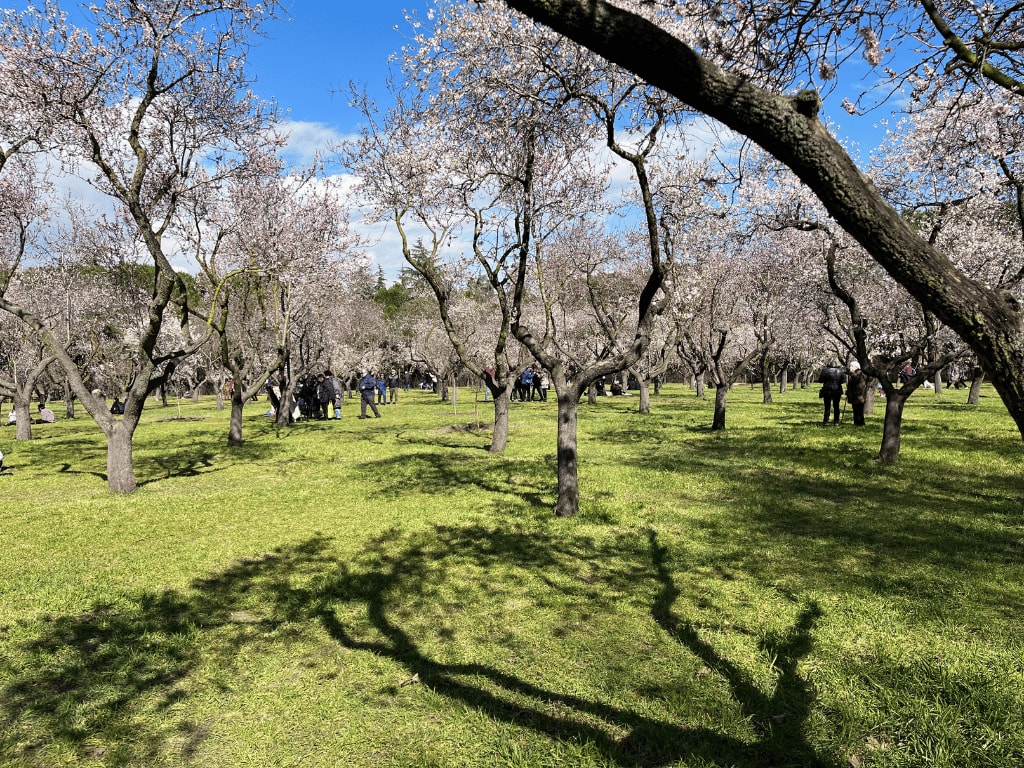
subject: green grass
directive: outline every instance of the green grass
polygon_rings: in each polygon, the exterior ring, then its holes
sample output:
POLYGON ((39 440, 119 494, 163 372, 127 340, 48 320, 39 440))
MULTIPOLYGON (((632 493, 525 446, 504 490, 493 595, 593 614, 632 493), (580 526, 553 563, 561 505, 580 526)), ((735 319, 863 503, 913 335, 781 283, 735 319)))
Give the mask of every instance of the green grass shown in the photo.
POLYGON ((136 437, 137 494, 116 498, 106 491, 104 446, 86 419, 36 426, 32 443, 14 443, 12 429, 0 434, 10 470, 0 474, 0 766, 598 766, 1021 766, 1024 753, 1024 445, 992 390, 972 409, 961 392, 915 394, 906 408, 902 456, 895 466, 877 465, 881 409, 865 429, 821 429, 815 390, 791 391, 765 407, 758 391, 740 387, 730 394, 727 432, 710 433, 711 403, 670 385, 642 418, 633 398, 609 398, 580 410, 581 515, 568 521, 553 518, 555 403, 513 405, 510 446, 503 456, 488 455, 489 433, 467 428, 491 413, 463 388, 457 412, 423 392, 406 393, 377 420, 360 421, 347 400, 343 420, 276 429, 253 403, 246 415, 244 448, 226 448, 227 412, 202 404, 149 409, 136 437))

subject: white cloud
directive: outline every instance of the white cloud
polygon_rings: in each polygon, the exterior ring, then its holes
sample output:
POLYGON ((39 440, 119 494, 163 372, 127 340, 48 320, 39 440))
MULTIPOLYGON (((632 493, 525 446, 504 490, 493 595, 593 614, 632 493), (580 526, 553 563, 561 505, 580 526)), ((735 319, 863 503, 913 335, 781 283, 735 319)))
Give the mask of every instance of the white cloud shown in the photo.
POLYGON ((349 137, 324 123, 297 121, 284 121, 280 127, 287 136, 287 143, 281 154, 287 160, 296 164, 303 164, 313 160, 316 156, 325 154, 349 137))

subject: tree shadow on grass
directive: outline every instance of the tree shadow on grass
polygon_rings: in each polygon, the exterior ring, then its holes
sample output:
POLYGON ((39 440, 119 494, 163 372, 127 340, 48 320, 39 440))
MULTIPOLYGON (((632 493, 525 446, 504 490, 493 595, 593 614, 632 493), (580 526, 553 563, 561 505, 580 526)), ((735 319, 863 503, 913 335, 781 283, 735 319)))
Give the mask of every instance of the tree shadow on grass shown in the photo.
POLYGON ((518 498, 529 508, 549 510, 553 506, 555 489, 552 483, 538 481, 552 477, 554 470, 554 460, 543 459, 508 461, 496 460, 488 454, 469 449, 473 453, 457 455, 426 450, 404 454, 382 473, 378 462, 372 462, 355 467, 366 474, 368 485, 377 496, 388 500, 407 493, 417 493, 437 495, 474 488, 486 494, 490 497, 510 496, 518 498))
MULTIPOLYGON (((169 746, 179 744, 183 750, 201 734, 202 725, 178 722, 168 714, 171 707, 195 693, 190 678, 202 664, 229 671, 240 647, 265 643, 282 620, 265 612, 274 609, 273 589, 268 586, 316 564, 322 568, 326 541, 317 537, 300 545, 239 563, 212 578, 196 581, 189 591, 148 592, 117 605, 97 604, 83 614, 45 617, 26 639, 7 644, 8 654, 0 665, 0 765, 7 759, 47 764, 54 753, 69 751, 81 760, 98 759, 108 765, 146 764, 169 746)), ((21 636, 22 631, 6 628, 5 634, 21 636)))
POLYGON ((667 564, 668 549, 659 543, 656 531, 648 531, 655 576, 661 587, 651 611, 652 617, 665 632, 703 661, 709 668, 727 681, 743 711, 759 736, 758 751, 765 765, 824 765, 823 761, 806 738, 806 722, 811 712, 815 698, 809 683, 797 673, 798 661, 811 653, 813 643, 811 632, 822 613, 817 603, 812 600, 802 607, 794 624, 785 634, 769 634, 759 641, 759 647, 777 672, 775 688, 770 695, 759 688, 742 668, 720 653, 702 637, 697 624, 680 620, 671 610, 680 595, 667 564))
MULTIPOLYGON (((744 440, 723 441, 716 445, 663 443, 655 453, 622 459, 644 471, 718 478, 713 500, 723 513, 694 520, 693 526, 710 540, 726 542, 738 526, 744 530, 750 547, 734 550, 735 567, 770 580, 770 573, 787 572, 789 578, 803 579, 810 589, 822 577, 853 594, 861 591, 907 593, 925 597, 934 585, 934 599, 950 600, 941 580, 957 572, 979 580, 993 569, 1021 563, 1020 490, 1018 477, 985 466, 950 463, 940 471, 903 469, 894 482, 868 462, 845 467, 838 448, 819 451, 804 447, 784 453, 744 440), (933 573, 939 580, 930 585, 924 572, 933 573), (774 554, 768 559, 759 554, 767 550, 774 554)), ((1009 612, 1021 607, 1006 593, 991 596, 996 609, 1004 601, 1009 612)), ((695 500, 707 490, 682 480, 680 489, 694 488, 695 500)), ((686 504, 685 491, 680 491, 679 503, 686 504)))
MULTIPOLYGON (((355 558, 339 559, 322 536, 234 565, 222 573, 194 582, 189 590, 147 593, 117 606, 99 605, 82 615, 53 617, 17 635, 33 635, 6 644, 12 651, 0 665, 0 760, 45 762, 56 752, 118 766, 188 755, 200 749, 207 727, 188 718, 188 699, 209 695, 217 680, 234 681, 240 652, 280 649, 282 639, 308 637, 321 629, 339 647, 391 661, 420 683, 423 696, 438 696, 517 729, 525 729, 548 743, 586 744, 605 764, 653 768, 685 761, 750 768, 768 765, 835 766, 829 757, 817 754, 803 735, 804 719, 814 703, 809 687, 797 674, 797 661, 811 651, 810 635, 817 613, 813 605, 803 610, 789 633, 765 641, 778 677, 774 693, 765 692, 701 637, 697 626, 677 620, 671 610, 679 595, 656 535, 631 532, 600 541, 509 527, 441 527, 413 533, 390 532, 369 543, 355 558), (726 693, 755 724, 753 740, 651 714, 648 706, 633 707, 567 691, 580 689, 571 678, 563 684, 544 684, 519 672, 514 660, 498 665, 489 651, 484 659, 443 661, 444 635, 435 621, 454 606, 437 604, 437 587, 461 585, 472 574, 470 602, 514 594, 527 598, 534 611, 550 600, 568 601, 579 610, 608 613, 625 601, 634 603, 638 617, 646 612, 685 651, 713 669, 727 685, 726 693), (521 579, 536 577, 534 587, 523 596, 521 579)), ((385 706, 404 706, 393 684, 379 689, 385 706)), ((640 698, 625 690, 615 692, 616 702, 640 698)), ((615 652, 635 654, 641 651, 628 645, 615 652)))

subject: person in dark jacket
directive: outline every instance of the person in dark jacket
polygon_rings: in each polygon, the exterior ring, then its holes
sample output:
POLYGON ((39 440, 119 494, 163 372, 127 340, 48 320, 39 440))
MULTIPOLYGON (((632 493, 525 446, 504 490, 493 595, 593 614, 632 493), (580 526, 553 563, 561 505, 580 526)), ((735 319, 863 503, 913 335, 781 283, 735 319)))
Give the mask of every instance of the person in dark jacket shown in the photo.
POLYGON ((390 404, 397 404, 398 396, 398 390, 400 386, 400 380, 397 370, 392 369, 386 381, 386 385, 388 392, 390 404))
POLYGON ((318 406, 317 399, 317 392, 316 379, 311 373, 303 378, 299 388, 300 406, 300 411, 303 417, 308 420, 313 418, 315 411, 318 406))
POLYGON ((375 418, 380 418, 380 414, 374 400, 377 389, 377 378, 369 371, 364 370, 358 383, 358 387, 361 398, 361 412, 359 418, 364 419, 368 418, 366 414, 367 406, 371 408, 375 418))
POLYGON ((325 372, 325 379, 330 385, 332 389, 332 395, 333 399, 331 405, 333 406, 334 416, 336 420, 341 420, 341 410, 343 398, 343 388, 340 380, 329 370, 325 372))
POLYGON ((849 366, 849 373, 846 391, 847 400, 850 404, 853 412, 854 426, 865 426, 864 412, 867 390, 867 381, 858 361, 852 361, 849 366))
POLYGON ((333 403, 334 397, 333 388, 329 379, 324 374, 320 374, 317 378, 316 398, 317 402, 315 415, 318 420, 324 420, 330 418, 330 409, 333 403))
POLYGON ((822 385, 819 395, 823 400, 824 406, 823 426, 828 425, 831 411, 833 415, 833 424, 837 426, 840 422, 840 403, 843 393, 843 384, 846 378, 844 371, 838 366, 838 362, 834 361, 822 370, 818 380, 822 385))

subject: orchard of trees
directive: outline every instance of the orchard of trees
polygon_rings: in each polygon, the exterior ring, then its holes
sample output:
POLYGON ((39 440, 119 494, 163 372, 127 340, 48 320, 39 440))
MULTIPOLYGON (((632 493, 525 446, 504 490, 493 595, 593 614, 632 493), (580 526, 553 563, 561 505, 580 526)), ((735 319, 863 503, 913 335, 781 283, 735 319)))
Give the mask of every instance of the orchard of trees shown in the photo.
POLYGON ((270 385, 286 426, 298 378, 311 371, 395 367, 434 374, 443 398, 459 375, 483 383, 494 400, 493 453, 507 445, 510 391, 521 368, 539 363, 557 395, 558 516, 578 511, 577 412, 603 377, 636 380, 640 413, 651 410, 650 389, 668 373, 714 393, 713 429, 726 428, 727 395, 737 381, 761 382, 766 404, 776 391, 813 382, 824 363, 857 361, 886 395, 880 460, 895 461, 906 398, 924 385, 990 379, 1024 435, 1024 329, 1021 302, 1024 183, 1020 45, 1024 11, 1012 4, 858 2, 730 4, 660 0, 435 0, 424 17, 410 16, 413 37, 396 57, 387 107, 354 88, 350 97, 363 118, 361 135, 332 152, 358 183, 350 198, 321 162, 290 168, 279 157, 285 140, 275 108, 252 97, 245 50, 280 11, 278 3, 243 0, 108 0, 88 7, 89 24, 75 26, 54 0, 0 15, 0 393, 14 404, 19 439, 30 438, 30 404, 43 396, 64 398, 70 417, 80 405, 107 437, 109 488, 133 491, 132 438, 148 399, 178 390, 230 393, 230 445, 242 443, 243 405, 270 385), (850 112, 904 105, 886 140, 866 157, 854 156, 820 118, 821 101, 851 72, 868 68, 877 85, 845 103, 850 112), (396 227, 408 267, 391 287, 370 266, 352 223, 357 216, 396 227), (110 205, 93 211, 60 191, 71 176, 91 185, 110 205), (110 415, 102 395, 123 396, 124 416, 110 415), (897 376, 909 360, 915 374, 897 376))

